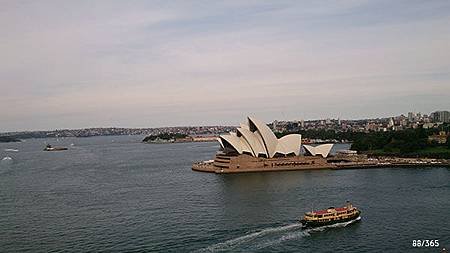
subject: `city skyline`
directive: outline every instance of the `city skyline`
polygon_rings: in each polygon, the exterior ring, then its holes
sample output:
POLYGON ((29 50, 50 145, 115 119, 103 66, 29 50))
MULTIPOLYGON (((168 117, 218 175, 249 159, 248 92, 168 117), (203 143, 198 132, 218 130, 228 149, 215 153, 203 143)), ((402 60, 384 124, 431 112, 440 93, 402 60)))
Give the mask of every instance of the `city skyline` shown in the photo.
MULTIPOLYGON (((426 128, 439 126, 439 124, 450 122, 450 111, 442 110, 438 110, 428 114, 419 112, 413 112, 403 113, 399 115, 393 115, 386 117, 363 118, 355 119, 329 118, 301 119, 284 119, 278 118, 263 122, 275 130, 275 124, 282 124, 285 128, 287 124, 296 123, 300 125, 307 125, 306 129, 318 129, 324 126, 337 123, 340 125, 345 122, 353 124, 358 123, 351 128, 341 130, 361 131, 361 129, 369 130, 376 130, 372 127, 378 127, 378 131, 385 131, 386 125, 377 125, 377 123, 384 122, 390 130, 402 130, 403 127, 410 128, 414 128, 420 125, 424 125, 426 128), (392 129, 395 121, 398 127, 392 129), (426 126, 423 124, 429 124, 426 126)), ((224 125, 213 124, 209 125, 188 125, 170 126, 148 127, 105 126, 100 126, 80 128, 39 129, 10 131, 4 132, 0 132, 0 136, 21 133, 52 133, 52 135, 59 132, 71 135, 76 132, 75 136, 117 135, 115 134, 124 135, 149 134, 149 131, 156 134, 168 132, 191 134, 220 133, 230 132, 230 128, 234 128, 243 123, 233 125, 232 124, 224 125)), ((280 131, 287 131, 285 129, 280 131)))
POLYGON ((413 112, 429 113, 450 108, 450 35, 447 30, 450 19, 450 3, 446 1, 359 1, 331 2, 278 1, 273 3, 229 1, 221 3, 215 2, 183 1, 175 3, 135 1, 128 2, 110 1, 51 1, 29 2, 10 1, 2 3, 0 20, 4 26, 0 34, 0 91, 0 132, 31 130, 70 129, 108 126, 136 128, 174 126, 238 125, 237 120, 249 115, 254 115, 266 122, 276 119, 323 119, 330 118, 353 119, 387 117, 413 112))

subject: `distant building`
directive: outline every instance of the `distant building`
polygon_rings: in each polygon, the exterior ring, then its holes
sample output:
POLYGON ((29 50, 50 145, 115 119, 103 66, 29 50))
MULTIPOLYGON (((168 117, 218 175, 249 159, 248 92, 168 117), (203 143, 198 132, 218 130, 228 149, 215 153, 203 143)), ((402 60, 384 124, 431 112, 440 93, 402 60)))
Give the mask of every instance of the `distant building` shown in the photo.
POLYGON ((439 134, 435 135, 432 135, 428 137, 428 141, 431 142, 436 142, 440 144, 445 144, 447 141, 447 137, 448 139, 449 134, 448 134, 444 131, 440 131, 439 134))
POLYGON ((422 127, 425 129, 427 129, 435 127, 435 124, 433 123, 424 123, 422 127))
POLYGON ((276 120, 274 120, 272 124, 272 128, 274 131, 278 131, 277 126, 278 128, 278 121, 276 120))
POLYGON ((353 155, 357 155, 357 151, 355 150, 337 150, 336 153, 338 154, 353 155))
POLYGON ((388 128, 393 128, 395 125, 393 118, 391 117, 389 120, 388 124, 388 128))
POLYGON ((408 125, 408 123, 406 119, 407 118, 402 118, 400 121, 400 125, 403 127, 408 125))
POLYGON ((301 120, 300 121, 300 125, 303 129, 305 127, 305 123, 303 119, 301 120))
POLYGON ((437 111, 430 114, 430 118, 434 121, 432 122, 442 122, 449 123, 450 121, 450 112, 448 111, 437 111))
POLYGON ((411 122, 415 119, 415 114, 412 112, 408 112, 408 121, 411 122))

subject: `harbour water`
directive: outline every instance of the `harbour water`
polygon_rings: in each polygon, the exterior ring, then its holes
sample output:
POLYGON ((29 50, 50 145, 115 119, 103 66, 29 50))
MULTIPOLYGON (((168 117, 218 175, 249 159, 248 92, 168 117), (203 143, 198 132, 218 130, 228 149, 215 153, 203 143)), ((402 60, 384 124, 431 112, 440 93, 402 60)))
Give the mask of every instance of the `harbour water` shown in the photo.
POLYGON ((192 162, 211 159, 219 146, 215 143, 184 143, 157 145, 139 143, 143 136, 114 136, 106 137, 52 139, 34 139, 21 143, 0 143, 0 252, 242 252, 439 252, 442 247, 450 248, 450 168, 428 168, 301 171, 223 175, 195 172, 191 170, 192 162), (311 230, 302 230, 298 221, 301 215, 308 210, 343 205, 349 199, 362 210, 362 218, 359 222, 311 230), (440 248, 413 248, 412 241, 419 240, 439 240, 440 248), (51 152, 42 151, 46 143, 69 147, 69 151, 51 152))

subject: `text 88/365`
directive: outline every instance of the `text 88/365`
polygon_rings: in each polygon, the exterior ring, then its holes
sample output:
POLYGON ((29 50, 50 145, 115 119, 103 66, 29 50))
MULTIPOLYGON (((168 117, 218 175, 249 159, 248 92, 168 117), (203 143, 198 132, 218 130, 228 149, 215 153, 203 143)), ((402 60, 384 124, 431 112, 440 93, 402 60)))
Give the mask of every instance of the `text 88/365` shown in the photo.
POLYGON ((439 247, 439 240, 430 240, 426 239, 422 240, 418 239, 420 240, 413 240, 412 242, 412 246, 415 247, 439 247))

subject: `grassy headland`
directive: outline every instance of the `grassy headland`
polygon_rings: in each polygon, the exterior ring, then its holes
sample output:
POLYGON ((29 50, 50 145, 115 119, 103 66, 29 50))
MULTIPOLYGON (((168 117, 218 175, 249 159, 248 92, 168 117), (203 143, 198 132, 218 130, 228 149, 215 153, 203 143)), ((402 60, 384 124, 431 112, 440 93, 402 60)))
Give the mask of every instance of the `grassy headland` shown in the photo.
POLYGON ((187 136, 186 134, 176 133, 162 133, 162 134, 146 136, 143 140, 143 142, 154 142, 160 140, 168 141, 173 140, 186 138, 187 136))

